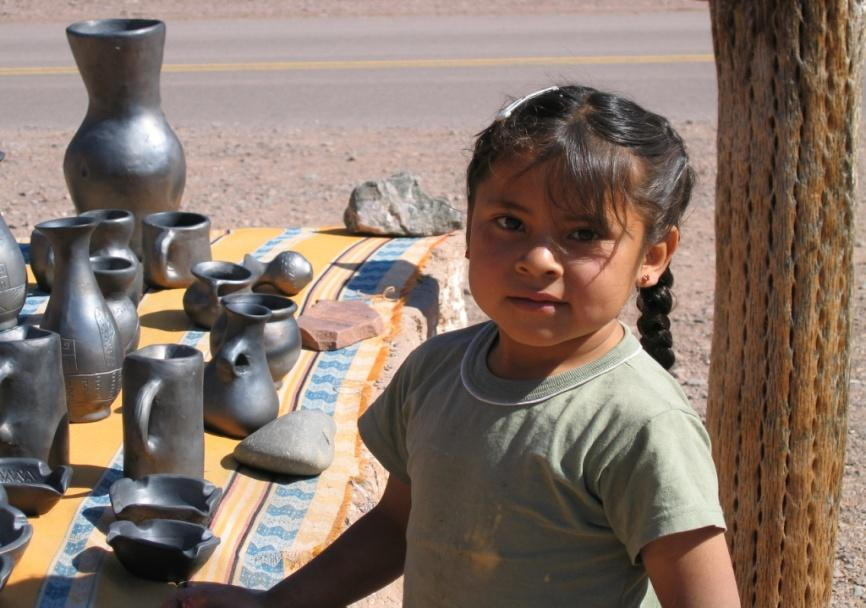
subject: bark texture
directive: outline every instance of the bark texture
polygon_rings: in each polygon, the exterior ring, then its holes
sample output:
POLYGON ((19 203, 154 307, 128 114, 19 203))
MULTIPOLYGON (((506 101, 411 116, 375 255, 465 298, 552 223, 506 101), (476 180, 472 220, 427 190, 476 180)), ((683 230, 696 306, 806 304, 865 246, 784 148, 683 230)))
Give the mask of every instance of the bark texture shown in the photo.
POLYGON ((719 90, 715 315, 707 414, 729 530, 728 535, 743 606, 773 607, 827 606, 830 600, 847 422, 855 171, 855 146, 860 100, 864 1, 710 0, 719 90))

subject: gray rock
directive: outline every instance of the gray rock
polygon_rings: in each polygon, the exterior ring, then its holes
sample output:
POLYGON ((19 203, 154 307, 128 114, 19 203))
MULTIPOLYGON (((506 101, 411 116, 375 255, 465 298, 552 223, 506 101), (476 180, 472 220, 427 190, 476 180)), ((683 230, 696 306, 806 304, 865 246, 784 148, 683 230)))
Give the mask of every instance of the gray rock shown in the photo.
POLYGON ((383 180, 365 182, 352 190, 349 203, 344 213, 344 224, 349 231, 356 233, 397 236, 423 236, 444 234, 464 227, 464 218, 462 212, 449 205, 444 199, 433 198, 421 191, 416 178, 408 172, 402 172, 383 180))
POLYGON ((281 474, 302 475, 317 475, 329 467, 334 458, 334 440, 336 426, 331 416, 320 411, 308 410, 291 412, 276 419, 249 435, 235 447, 234 456, 239 462, 252 467, 281 474))

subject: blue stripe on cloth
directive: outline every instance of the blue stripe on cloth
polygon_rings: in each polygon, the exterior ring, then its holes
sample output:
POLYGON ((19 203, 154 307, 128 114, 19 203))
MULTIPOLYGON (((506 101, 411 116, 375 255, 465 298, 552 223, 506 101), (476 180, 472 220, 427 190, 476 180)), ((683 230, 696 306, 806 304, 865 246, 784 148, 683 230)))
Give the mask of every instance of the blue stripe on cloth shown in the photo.
MULTIPOLYGON (((74 586, 78 587, 75 592, 76 597, 90 597, 95 593, 98 576, 75 579, 77 573, 76 558, 86 547, 91 536, 97 529, 97 523, 110 506, 108 491, 112 483, 123 476, 123 452, 121 447, 89 497, 82 501, 70 526, 66 541, 49 572, 42 587, 37 604, 41 608, 59 608, 67 606, 74 586)), ((300 234, 300 229, 290 228, 268 241, 256 250, 255 255, 263 255, 278 245, 300 234)), ((33 291, 28 297, 20 315, 22 318, 34 314, 49 296, 39 291, 33 291)), ((190 330, 181 338, 180 343, 195 346, 204 336, 204 331, 190 330)))
MULTIPOLYGON (((240 557, 239 583, 247 588, 268 589, 285 577, 282 556, 290 550, 314 497, 319 477, 315 476, 287 483, 274 482, 266 506, 248 540, 245 552, 240 557)), ((343 382, 360 345, 355 344, 343 349, 319 353, 307 388, 300 400, 298 409, 317 410, 333 415, 339 388, 343 382)), ((379 292, 381 281, 399 259, 418 240, 413 237, 389 240, 365 261, 341 291, 339 300, 360 300, 379 292)))

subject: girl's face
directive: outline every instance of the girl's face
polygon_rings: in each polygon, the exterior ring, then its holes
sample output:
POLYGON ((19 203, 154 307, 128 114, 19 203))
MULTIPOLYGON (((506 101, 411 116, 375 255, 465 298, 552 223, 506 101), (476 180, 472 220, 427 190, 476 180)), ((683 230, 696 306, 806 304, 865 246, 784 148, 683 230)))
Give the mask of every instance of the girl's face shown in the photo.
POLYGON ((606 228, 551 202, 548 193, 546 165, 537 165, 527 170, 525 160, 497 162, 490 176, 478 185, 471 216, 468 248, 470 288, 479 306, 498 326, 501 334, 489 360, 493 372, 510 377, 536 378, 558 373, 596 359, 612 348, 623 336, 617 317, 637 285, 653 285, 666 266, 677 239, 647 248, 643 242, 645 228, 642 219, 627 206, 622 222, 613 217, 606 228))

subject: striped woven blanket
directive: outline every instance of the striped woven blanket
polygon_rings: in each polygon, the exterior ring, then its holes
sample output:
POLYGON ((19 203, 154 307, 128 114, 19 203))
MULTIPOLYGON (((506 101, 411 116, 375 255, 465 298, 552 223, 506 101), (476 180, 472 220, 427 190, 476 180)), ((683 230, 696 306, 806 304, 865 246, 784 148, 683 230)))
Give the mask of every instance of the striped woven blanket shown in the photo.
MULTIPOLYGON (((401 304, 432 250, 446 237, 414 238, 361 237, 338 230, 249 228, 218 235, 213 244, 213 259, 239 262, 247 252, 266 262, 282 251, 293 250, 303 254, 314 266, 314 281, 294 298, 302 313, 305 305, 321 299, 366 300, 383 316, 386 334, 330 353, 303 350, 297 364, 280 386, 281 413, 302 409, 316 409, 332 415, 337 425, 335 461, 323 474, 310 478, 275 477, 240 466, 230 455, 238 441, 210 434, 205 435, 205 477, 225 491, 211 527, 222 543, 193 580, 228 582, 254 588, 268 588, 318 552, 342 531, 351 496, 350 481, 358 475, 360 446, 355 422, 371 400, 373 383, 382 373, 388 354, 388 340, 398 329, 401 304)), ((170 590, 169 586, 136 578, 123 569, 104 540, 113 517, 107 496, 110 485, 122 475, 122 428, 119 396, 108 419, 71 426, 71 463, 74 468, 73 480, 64 498, 47 514, 31 520, 35 536, 0 597, 1 606, 77 607, 100 606, 157 606, 170 590)), ((138 306, 142 324, 141 345, 172 342, 196 346, 209 359, 208 333, 192 329, 182 309, 183 289, 148 292, 138 306)), ((48 296, 32 291, 22 312, 25 322, 37 322, 48 296)))

